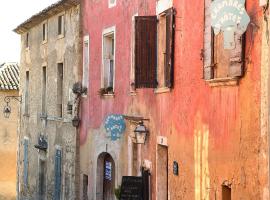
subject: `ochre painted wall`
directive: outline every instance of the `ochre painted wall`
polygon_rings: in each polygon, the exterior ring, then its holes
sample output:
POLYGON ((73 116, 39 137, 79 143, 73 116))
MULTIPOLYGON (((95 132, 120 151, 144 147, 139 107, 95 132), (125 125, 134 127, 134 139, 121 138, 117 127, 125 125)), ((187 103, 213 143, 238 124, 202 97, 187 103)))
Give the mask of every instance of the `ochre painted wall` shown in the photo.
POLYGON ((19 92, 15 90, 5 91, 1 90, 0 93, 0 111, 1 109, 0 118, 0 200, 11 200, 16 199, 16 174, 17 140, 17 129, 19 112, 18 107, 19 109, 19 104, 16 100, 12 99, 9 105, 12 111, 9 118, 4 118, 2 111, 5 105, 4 98, 7 96, 18 96, 19 92))

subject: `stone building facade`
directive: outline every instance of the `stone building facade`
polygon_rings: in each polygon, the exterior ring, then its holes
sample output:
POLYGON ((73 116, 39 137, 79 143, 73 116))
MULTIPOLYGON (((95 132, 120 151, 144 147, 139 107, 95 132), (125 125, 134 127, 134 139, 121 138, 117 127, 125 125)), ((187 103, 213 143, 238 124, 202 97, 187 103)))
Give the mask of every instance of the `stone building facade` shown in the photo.
POLYGON ((20 94, 22 97, 20 123, 18 169, 18 199, 25 199, 40 200, 45 199, 66 200, 76 199, 76 184, 77 180, 76 171, 76 157, 78 153, 76 149, 77 141, 77 130, 72 121, 76 115, 76 107, 77 97, 73 92, 73 87, 78 79, 78 70, 81 62, 80 53, 80 2, 75 0, 61 0, 35 15, 17 27, 14 31, 21 35, 21 68, 20 77, 21 83, 20 94))
POLYGON ((8 105, 11 110, 9 116, 5 116, 1 111, 0 116, 0 199, 7 200, 16 200, 16 169, 17 147, 17 134, 19 118, 19 107, 20 103, 19 90, 19 65, 16 63, 4 63, 0 65, 0 107, 2 112, 8 105), (10 103, 6 103, 5 100, 8 102, 10 103))

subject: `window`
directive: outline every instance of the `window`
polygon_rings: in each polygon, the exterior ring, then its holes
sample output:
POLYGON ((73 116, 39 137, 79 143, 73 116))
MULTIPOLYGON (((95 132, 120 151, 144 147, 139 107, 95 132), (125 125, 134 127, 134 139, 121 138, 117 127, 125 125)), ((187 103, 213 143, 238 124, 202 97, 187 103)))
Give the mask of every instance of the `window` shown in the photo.
POLYGON ((116 6, 116 0, 108 0, 109 8, 116 6))
POLYGON ((88 200, 88 175, 83 174, 83 200, 88 200))
POLYGON ((42 70, 42 114, 45 114, 46 112, 46 84, 47 80, 46 73, 46 67, 43 67, 42 70))
POLYGON ((83 87, 84 87, 88 88, 89 82, 89 36, 85 36, 84 38, 83 53, 83 78, 82 83, 83 87))
POLYGON ((165 11, 159 16, 158 15, 159 20, 157 20, 157 16, 139 16, 135 17, 135 31, 136 29, 135 38, 135 88, 149 88, 166 87, 171 88, 173 85, 173 64, 174 42, 174 9, 172 8, 165 11))
POLYGON ((107 29, 108 32, 105 31, 103 34, 103 75, 102 89, 104 90, 103 93, 106 94, 112 94, 114 91, 114 81, 115 61, 115 28, 110 28, 112 29, 107 29))
POLYGON ((25 101, 24 104, 24 112, 27 116, 29 113, 29 71, 26 71, 25 86, 25 91, 24 98, 25 96, 24 101, 25 101))
POLYGON ((26 33, 26 48, 29 48, 29 33, 26 33))
POLYGON ((42 41, 45 42, 47 41, 47 23, 43 23, 42 28, 42 41))
POLYGON ((57 68, 57 113, 58 117, 63 117, 63 63, 58 63, 57 68))
POLYGON ((59 17, 58 15, 58 35, 64 35, 64 15, 60 15, 59 17))
POLYGON ((243 57, 244 49, 244 36, 239 35, 235 33, 235 42, 236 44, 234 49, 230 50, 224 49, 223 36, 223 32, 215 36, 211 27, 211 14, 210 8, 211 0, 205 0, 205 21, 204 44, 204 80, 224 80, 241 77, 243 74, 243 61, 244 55, 243 57))

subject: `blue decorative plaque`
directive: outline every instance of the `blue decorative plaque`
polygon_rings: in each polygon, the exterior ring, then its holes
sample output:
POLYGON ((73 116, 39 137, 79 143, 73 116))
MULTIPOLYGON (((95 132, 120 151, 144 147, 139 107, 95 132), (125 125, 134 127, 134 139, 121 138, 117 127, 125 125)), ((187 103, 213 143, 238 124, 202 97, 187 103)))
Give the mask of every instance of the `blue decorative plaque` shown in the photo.
POLYGON ((215 35, 220 34, 218 33, 223 32, 224 36, 224 48, 227 49, 234 49, 235 47, 235 34, 237 34, 241 35, 245 32, 250 21, 250 18, 247 13, 245 9, 245 0, 216 0, 211 3, 211 24, 214 30, 215 35))
POLYGON ((120 138, 123 133, 124 132, 126 127, 124 117, 122 115, 114 114, 113 115, 109 115, 105 120, 105 128, 107 133, 109 133, 112 141, 115 141, 120 138))

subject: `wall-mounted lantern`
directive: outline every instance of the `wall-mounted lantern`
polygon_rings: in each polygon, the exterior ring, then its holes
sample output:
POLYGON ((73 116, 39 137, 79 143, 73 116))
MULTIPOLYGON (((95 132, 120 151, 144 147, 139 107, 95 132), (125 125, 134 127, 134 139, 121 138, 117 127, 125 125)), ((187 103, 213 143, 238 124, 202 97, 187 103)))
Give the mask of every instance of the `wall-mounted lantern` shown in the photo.
POLYGON ((6 104, 4 107, 3 112, 5 118, 9 118, 9 117, 11 113, 11 106, 10 108, 9 104, 11 100, 11 99, 15 99, 17 101, 21 103, 22 99, 22 97, 20 96, 6 96, 4 99, 4 100, 6 104))
POLYGON ((43 137, 45 136, 40 136, 38 140, 38 144, 34 145, 34 147, 40 150, 46 151, 48 147, 48 144, 45 138, 43 137))
POLYGON ((145 126, 143 122, 144 121, 140 121, 136 127, 134 131, 135 135, 136 143, 139 144, 144 144, 146 140, 147 136, 149 132, 147 128, 145 126))

